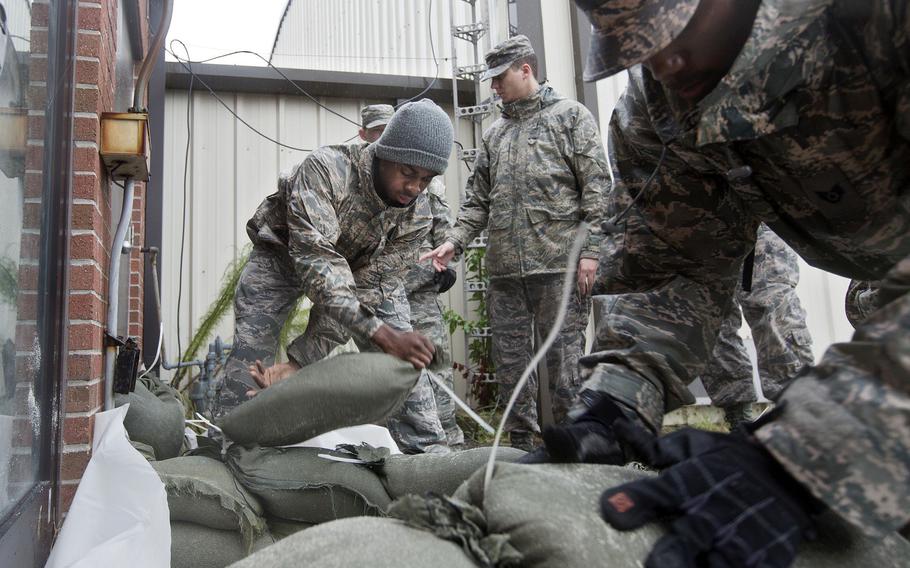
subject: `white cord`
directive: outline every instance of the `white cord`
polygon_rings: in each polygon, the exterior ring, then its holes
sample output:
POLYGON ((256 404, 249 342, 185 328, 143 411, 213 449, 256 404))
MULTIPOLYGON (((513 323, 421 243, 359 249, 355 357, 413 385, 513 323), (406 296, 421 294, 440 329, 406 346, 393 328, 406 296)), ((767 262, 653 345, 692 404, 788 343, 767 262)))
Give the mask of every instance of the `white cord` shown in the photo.
POLYGON ((496 433, 492 426, 485 421, 472 409, 463 401, 457 397, 453 391, 439 378, 434 373, 427 371, 427 376, 437 385, 472 419, 486 431, 491 434, 496 433))
POLYGON ((548 335, 524 371, 516 385, 505 409, 494 439, 493 445, 486 466, 484 481, 484 488, 488 487, 491 483, 496 454, 505 424, 522 390, 526 386, 530 375, 552 345, 562 328, 568 309, 568 305, 572 292, 575 270, 568 269, 568 267, 577 267, 581 250, 586 240, 589 228, 587 223, 582 222, 576 232, 574 241, 569 255, 558 312, 548 335))
POLYGON ((163 337, 164 324, 160 323, 159 338, 157 347, 156 354, 155 358, 152 363, 139 378, 141 379, 145 377, 155 366, 158 362, 161 352, 163 337))

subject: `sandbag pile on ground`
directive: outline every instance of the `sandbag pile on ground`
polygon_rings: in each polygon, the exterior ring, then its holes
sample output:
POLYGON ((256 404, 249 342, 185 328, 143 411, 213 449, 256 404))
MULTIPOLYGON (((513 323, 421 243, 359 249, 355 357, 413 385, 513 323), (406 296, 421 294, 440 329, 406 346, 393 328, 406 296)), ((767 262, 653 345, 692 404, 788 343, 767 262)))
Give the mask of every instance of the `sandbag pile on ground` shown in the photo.
MULTIPOLYGON (((422 495, 428 492, 450 495, 476 471, 486 465, 491 447, 483 447, 443 454, 395 455, 387 457, 383 464, 377 468, 381 481, 393 500, 408 494, 422 495)), ((501 447, 497 450, 496 461, 513 462, 525 455, 524 451, 508 447, 501 447)))
POLYGON ((377 353, 344 354, 308 365, 286 379, 260 392, 219 419, 217 424, 229 439, 240 444, 257 444, 261 446, 279 446, 296 444, 318 435, 343 427, 372 423, 382 423, 402 405, 420 377, 420 373, 408 363, 389 355, 377 353))
MULTIPOLYGON (((666 532, 660 524, 653 524, 631 532, 616 531, 601 519, 599 512, 599 497, 605 489, 652 474, 632 469, 613 466, 584 464, 564 465, 529 465, 497 463, 490 487, 483 488, 483 470, 478 471, 453 496, 483 511, 487 534, 507 535, 509 544, 522 555, 521 566, 538 567, 594 566, 608 563, 612 568, 640 567, 658 538, 666 532)), ((860 566, 892 567, 905 566, 910 554, 910 543, 895 534, 881 541, 869 539, 831 514, 820 522, 818 541, 804 543, 794 568, 844 568, 860 566)))
POLYGON ((132 441, 151 446, 156 459, 163 460, 173 458, 179 455, 184 441, 184 409, 174 389, 153 377, 145 377, 136 381, 135 390, 127 395, 115 394, 115 406, 119 407, 129 402, 130 406, 123 424, 132 441))
POLYGON ((289 537, 232 565, 231 568, 333 568, 363 567, 382 568, 417 567, 435 566, 449 568, 475 568, 476 566, 458 545, 436 537, 431 533, 412 528, 396 520, 385 518, 359 517, 326 523, 289 537))
POLYGON ((324 449, 304 447, 277 448, 234 444, 228 450, 226 461, 235 478, 260 500, 266 513, 280 521, 316 524, 347 517, 379 515, 392 500, 376 474, 365 466, 324 459, 319 454, 350 459, 350 455, 324 449))
POLYGON ((222 568, 273 542, 265 523, 262 506, 257 499, 240 485, 225 465, 219 461, 200 456, 186 456, 151 463, 166 488, 172 531, 172 567, 214 567, 222 568))

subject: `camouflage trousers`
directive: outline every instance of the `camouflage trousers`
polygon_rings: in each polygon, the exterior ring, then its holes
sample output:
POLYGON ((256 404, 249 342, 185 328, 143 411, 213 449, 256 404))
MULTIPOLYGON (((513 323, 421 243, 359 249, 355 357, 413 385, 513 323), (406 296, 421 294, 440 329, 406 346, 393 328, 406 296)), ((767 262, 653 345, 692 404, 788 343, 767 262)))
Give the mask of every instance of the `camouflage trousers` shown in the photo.
MULTIPOLYGON (((274 364, 281 330, 292 309, 303 293, 287 251, 256 246, 251 253, 249 261, 242 273, 234 297, 235 326, 232 351, 220 375, 223 380, 220 385, 216 413, 223 414, 248 399, 246 391, 259 389, 250 375, 248 367, 260 359, 267 366, 274 364)), ((424 372, 400 412, 388 420, 388 428, 401 449, 406 452, 446 451, 445 433, 438 418, 431 382, 424 372)), ((323 359, 337 346, 347 343, 351 336, 337 320, 326 315, 319 305, 311 307, 307 329, 288 348, 288 355, 301 366, 323 359)), ((383 322, 400 331, 410 331, 410 311, 403 292, 383 298, 373 310, 383 322)), ((371 343, 356 341, 361 351, 376 350, 371 343)))
MULTIPOLYGON (((454 381, 450 341, 450 336, 442 317, 442 311, 435 292, 431 291, 412 292, 408 297, 412 328, 430 339, 436 348, 434 363, 430 371, 450 389, 454 391, 454 381)), ((457 423, 455 403, 447 393, 434 382, 432 382, 437 411, 441 425, 445 431, 448 445, 452 446, 464 443, 464 435, 457 423)))
POLYGON ((745 291, 739 282, 731 311, 723 321, 710 361, 701 375, 702 382, 714 405, 723 409, 756 400, 752 377, 752 365, 739 333, 743 315, 751 330, 756 349, 759 374, 764 395, 773 401, 803 367, 812 364, 811 336, 806 324, 806 316, 796 292, 799 276, 798 258, 795 252, 767 227, 762 224, 756 242, 751 291, 745 291))
MULTIPOLYGON (((541 342, 548 334, 557 314, 562 288, 563 274, 531 276, 521 279, 504 278, 491 280, 487 293, 487 305, 492 336, 492 354, 502 406, 506 403, 523 372, 533 357, 537 337, 541 342)), ((590 299, 578 297, 577 290, 573 290, 563 328, 545 357, 549 392, 554 422, 559 423, 564 421, 580 386, 578 362, 585 349, 585 331, 590 311, 590 299)), ((518 398, 505 427, 506 432, 525 433, 540 432, 537 395, 539 386, 536 369, 518 398)))

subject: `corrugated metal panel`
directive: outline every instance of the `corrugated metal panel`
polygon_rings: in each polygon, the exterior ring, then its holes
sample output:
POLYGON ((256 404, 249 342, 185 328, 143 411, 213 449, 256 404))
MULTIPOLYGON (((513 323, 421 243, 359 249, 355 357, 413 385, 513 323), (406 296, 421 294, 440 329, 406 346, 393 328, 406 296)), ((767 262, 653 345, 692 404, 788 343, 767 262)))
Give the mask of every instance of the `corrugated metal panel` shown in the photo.
MULTIPOLYGON (((279 173, 289 173, 308 153, 279 147, 253 132, 237 121, 207 93, 194 93, 193 135, 187 179, 186 216, 183 212, 184 171, 187 124, 187 96, 185 92, 167 91, 165 109, 164 222, 161 261, 165 344, 170 361, 177 355, 177 318, 180 314, 181 346, 185 348, 207 310, 217 296, 224 271, 249 242, 244 225, 263 198, 274 192, 279 173), (181 239, 185 232, 183 270, 179 268, 181 239), (182 297, 179 311, 177 305, 178 292, 182 297)), ((234 111, 265 134, 291 146, 313 149, 326 144, 340 143, 357 134, 356 127, 302 97, 218 93, 234 111)), ((459 189, 467 179, 467 168, 453 160, 445 176, 450 205, 457 209, 459 189)), ((324 99, 320 102, 356 122, 363 105, 390 101, 339 99, 324 99)), ((443 302, 458 311, 463 310, 460 289, 457 285, 443 302)), ((225 338, 233 336, 233 320, 229 313, 215 332, 225 338)), ((463 358, 463 342, 455 340, 452 347, 459 361, 463 358)))
POLYGON ((3 0, 2 4, 6 12, 7 18, 7 26, 12 36, 12 41, 17 52, 21 54, 30 52, 30 47, 31 23, 30 4, 28 0, 3 0))
MULTIPOLYGON (((292 0, 278 30, 271 61, 279 67, 434 77, 437 72, 430 46, 430 36, 435 47, 439 77, 451 78, 452 41, 449 2, 455 1, 456 25, 471 23, 470 4, 456 0, 303 0, 292 0)), ((462 64, 475 61, 467 42, 455 40, 454 44, 462 64)), ((481 56, 488 45, 482 42, 481 56)))

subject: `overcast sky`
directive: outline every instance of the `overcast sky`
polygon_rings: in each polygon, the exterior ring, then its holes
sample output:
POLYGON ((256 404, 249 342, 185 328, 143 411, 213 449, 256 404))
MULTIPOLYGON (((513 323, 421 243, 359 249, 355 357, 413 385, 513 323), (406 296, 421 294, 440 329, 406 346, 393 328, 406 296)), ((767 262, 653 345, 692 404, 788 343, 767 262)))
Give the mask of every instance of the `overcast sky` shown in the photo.
MULTIPOLYGON (((182 58, 186 57, 179 45, 171 45, 171 41, 177 39, 186 44, 192 59, 198 61, 236 50, 250 50, 258 53, 267 59, 270 54, 277 28, 288 0, 174 0, 174 11, 165 46, 182 58)), ((247 54, 239 54, 211 61, 220 64, 253 65, 265 65, 262 60, 247 54)), ((166 54, 167 60, 175 60, 170 54, 166 54)))

